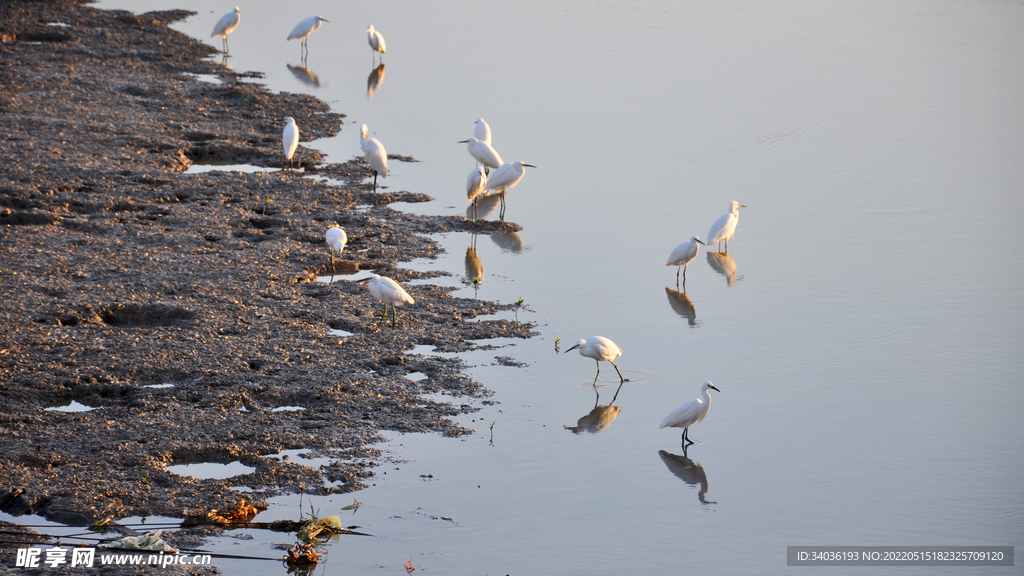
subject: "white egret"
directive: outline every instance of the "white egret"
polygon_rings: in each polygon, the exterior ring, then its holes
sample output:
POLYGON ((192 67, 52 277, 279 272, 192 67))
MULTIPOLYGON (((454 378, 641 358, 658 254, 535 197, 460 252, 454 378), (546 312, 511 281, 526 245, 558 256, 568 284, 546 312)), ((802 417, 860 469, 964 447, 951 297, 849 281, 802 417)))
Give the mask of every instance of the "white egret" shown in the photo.
POLYGON ((325 240, 329 247, 331 252, 331 260, 333 266, 334 258, 334 252, 336 251, 340 257, 347 242, 347 236, 344 230, 339 227, 331 227, 326 230, 325 236, 325 240))
POLYGON ((386 51, 385 42, 381 34, 370 25, 367 30, 368 42, 372 50, 374 57, 376 52, 378 52, 383 55, 386 51))
POLYGON ((388 171, 387 154, 382 144, 375 138, 368 137, 368 127, 363 123, 361 130, 361 146, 363 150, 366 161, 374 170, 374 182, 373 186, 375 192, 378 173, 383 178, 388 177, 388 171))
POLYGON ((415 303, 414 299, 407 293, 399 283, 387 277, 382 277, 376 274, 372 274, 371 277, 365 278, 358 282, 368 282, 368 289, 373 297, 379 301, 384 303, 384 313, 376 326, 379 330, 380 323, 386 319, 387 315, 387 308, 390 303, 394 312, 392 330, 394 331, 397 318, 397 305, 410 304, 410 305, 415 303))
POLYGON ((597 366, 597 375, 595 375, 594 385, 596 386, 597 379, 600 373, 600 361, 607 361, 611 363, 620 377, 620 383, 628 380, 622 376, 613 359, 622 355, 623 351, 609 339, 598 336, 594 336, 585 340, 581 339, 572 347, 565 351, 567 353, 574 349, 579 349, 580 355, 595 359, 597 366))
POLYGON ((504 164, 500 156, 489 143, 475 137, 464 141, 459 141, 459 143, 467 143, 467 147, 470 154, 479 162, 488 168, 498 168, 504 164))
MULTIPOLYGON (((292 117, 285 117, 286 124, 282 136, 282 144, 285 157, 293 167, 292 160, 298 144, 299 138, 299 129, 292 117)), ((284 168, 282 162, 282 170, 284 168)))
POLYGON ((473 215, 474 221, 477 217, 477 198, 487 187, 488 177, 483 168, 477 167, 471 172, 467 178, 466 186, 467 192, 467 198, 473 202, 473 215))
POLYGON ((666 266, 677 266, 677 287, 679 282, 679 268, 682 267, 683 271, 683 282, 685 286, 685 272, 687 264, 697 257, 699 250, 699 244, 705 244, 695 234, 689 241, 682 243, 675 248, 669 257, 666 266))
POLYGON ((728 240, 734 235, 736 226, 738 221, 738 207, 747 207, 735 201, 732 201, 728 212, 720 217, 712 226, 708 234, 708 239, 706 245, 718 244, 721 249, 721 242, 725 241, 727 250, 728 240))
POLYGON ((234 31, 240 21, 240 10, 237 5, 233 11, 226 14, 217 22, 210 37, 222 36, 222 42, 223 52, 227 55, 228 49, 228 43, 227 36, 234 31))
POLYGON ((491 131, 489 126, 483 118, 479 118, 475 123, 475 132, 474 136, 478 139, 490 145, 491 143, 491 131))
POLYGON ((298 23, 288 37, 287 40, 300 39, 301 50, 303 47, 308 55, 308 37, 320 27, 322 22, 330 22, 317 15, 306 18, 298 23))
POLYGON ((693 445, 693 441, 688 438, 688 428, 692 425, 703 420, 706 416, 710 407, 711 397, 708 390, 712 389, 721 392, 710 381, 706 381, 701 388, 702 397, 689 400, 676 408, 661 422, 659 428, 672 427, 683 428, 682 439, 682 444, 684 451, 688 443, 693 445))
POLYGON ((489 176, 485 189, 488 191, 493 190, 497 190, 501 198, 501 205, 500 216, 503 220, 505 205, 504 195, 506 190, 514 186, 520 182, 525 174, 525 167, 536 167, 516 160, 516 162, 503 164, 489 176))

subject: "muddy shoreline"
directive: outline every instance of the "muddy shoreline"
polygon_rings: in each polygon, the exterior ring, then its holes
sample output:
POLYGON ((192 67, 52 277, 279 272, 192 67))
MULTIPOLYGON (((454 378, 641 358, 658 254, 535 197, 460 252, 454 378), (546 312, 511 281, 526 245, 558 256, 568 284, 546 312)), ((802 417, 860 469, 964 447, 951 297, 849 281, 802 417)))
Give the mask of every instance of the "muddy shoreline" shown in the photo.
POLYGON ((338 134, 343 116, 309 95, 274 94, 250 80, 259 73, 230 71, 207 59, 215 50, 166 26, 190 14, 182 10, 136 15, 57 0, 0 4, 0 122, 4 130, 0 184, 0 430, 0 508, 12 514, 39 514, 64 523, 85 524, 109 516, 181 516, 190 509, 227 507, 243 494, 232 487, 250 486, 255 500, 286 492, 328 493, 356 491, 372 481, 381 429, 457 436, 471 432, 449 418, 486 401, 489 391, 464 375, 459 360, 404 354, 419 343, 454 352, 479 346, 469 340, 530 336, 531 325, 507 320, 468 321, 515 305, 452 297, 442 286, 411 286, 416 305, 402 310, 396 332, 373 332, 375 304, 363 285, 315 281, 332 270, 322 232, 334 223, 345 227, 350 240, 337 272, 370 269, 404 283, 427 275, 399 267, 402 261, 436 256, 440 247, 423 235, 464 229, 486 234, 519 230, 515 224, 410 215, 388 208, 392 202, 424 202, 431 198, 409 191, 373 191, 363 183, 371 173, 361 159, 331 164, 302 142, 338 134), (281 122, 291 115, 303 129, 296 162, 305 172, 183 174, 194 161, 279 166, 281 122), (225 480, 198 480, 164 471, 169 464, 238 461, 256 468, 254 473, 225 480), (322 471, 267 455, 298 447, 335 460, 322 471), (47 411, 45 406, 74 400, 94 409, 81 412, 47 411), (438 404, 419 395, 441 391, 454 397, 454 404, 438 404), (303 176, 320 173, 347 184, 332 187, 303 176), (195 74, 220 74, 223 86, 200 81, 195 74), (344 339, 327 334, 332 327, 354 333, 344 339), (423 371, 429 378, 414 383, 404 376, 423 371), (302 406, 300 411, 272 411, 281 406, 302 406))

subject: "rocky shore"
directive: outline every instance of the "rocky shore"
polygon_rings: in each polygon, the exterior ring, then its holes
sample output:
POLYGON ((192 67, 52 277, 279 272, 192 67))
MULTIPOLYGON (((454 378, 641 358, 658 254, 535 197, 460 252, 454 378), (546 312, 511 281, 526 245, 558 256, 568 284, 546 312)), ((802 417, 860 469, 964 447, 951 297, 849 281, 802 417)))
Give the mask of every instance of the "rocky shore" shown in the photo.
POLYGON ((489 395, 487 390, 464 375, 459 360, 406 354, 419 343, 454 352, 477 346, 469 340, 530 336, 530 325, 508 320, 466 321, 515 306, 455 297, 433 284, 409 287, 417 305, 401 309, 396 332, 374 332, 376 304, 362 284, 317 282, 316 276, 370 269, 404 283, 426 275, 399 267, 402 261, 437 255, 439 247, 423 235, 464 229, 486 234, 519 230, 515 224, 412 215, 389 209, 389 203, 431 200, 415 192, 373 192, 363 183, 371 173, 361 158, 333 165, 300 142, 294 172, 184 174, 192 162, 280 165, 281 118, 292 115, 302 127, 303 142, 339 133, 343 116, 309 95, 273 94, 251 79, 259 73, 236 73, 207 59, 215 49, 166 27, 190 13, 174 11, 140 14, 100 10, 75 2, 17 0, 0 4, 0 244, 0 508, 12 514, 39 514, 65 523, 84 524, 109 516, 158 515, 180 517, 188 510, 226 507, 239 498, 235 485, 254 488, 245 496, 258 499, 284 492, 347 492, 363 488, 381 454, 370 448, 383 430, 435 432, 456 436, 470 432, 449 419, 489 395), (199 480, 165 471, 170 464, 237 461, 255 468, 255 472, 226 480, 199 480), (333 269, 322 234, 335 223, 346 228, 350 245, 333 269), (334 460, 322 471, 270 455, 299 447, 334 460), (93 409, 74 413, 43 409, 72 400, 93 409), (443 392, 454 397, 454 405, 425 400, 420 393, 443 392), (333 187, 305 176, 324 173, 346 185, 333 187), (224 84, 203 83, 195 74, 218 74, 224 84), (404 377, 413 371, 429 376, 417 383, 404 377), (345 338, 328 334, 332 327, 353 333, 345 338))

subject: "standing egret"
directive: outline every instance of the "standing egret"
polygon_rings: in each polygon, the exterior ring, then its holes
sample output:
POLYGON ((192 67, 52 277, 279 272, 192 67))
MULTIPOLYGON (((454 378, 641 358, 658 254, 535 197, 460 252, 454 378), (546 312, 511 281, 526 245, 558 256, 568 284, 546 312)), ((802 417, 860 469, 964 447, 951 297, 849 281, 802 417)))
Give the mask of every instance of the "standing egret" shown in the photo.
MULTIPOLYGON (((282 144, 285 157, 293 167, 292 160, 298 144, 299 138, 299 130, 293 118, 291 117, 285 117, 286 124, 282 136, 282 144)), ((282 162, 282 170, 285 168, 282 162)))
POLYGON ((720 217, 712 226, 708 234, 708 239, 706 245, 719 244, 719 251, 721 248, 721 242, 725 241, 727 250, 728 240, 734 235, 736 226, 738 221, 738 207, 747 207, 735 201, 732 201, 728 212, 720 217))
POLYGON ((516 162, 503 164, 489 176, 485 189, 488 191, 493 190, 497 190, 501 199, 501 203, 500 218, 503 219, 505 207, 505 191, 519 183, 525 174, 525 167, 536 167, 516 160, 516 162))
POLYGON ((498 168, 504 164, 500 156, 489 143, 475 137, 464 141, 459 141, 459 143, 467 143, 467 147, 469 152, 475 159, 486 167, 485 172, 490 168, 498 168))
POLYGON ((467 198, 472 201, 473 209, 473 219, 477 219, 477 197, 486 189, 488 178, 482 167, 476 167, 469 175, 466 182, 467 198))
POLYGON ((407 303, 411 305, 415 303, 414 299, 405 291, 399 283, 387 277, 382 277, 376 274, 372 274, 371 276, 358 282, 368 282, 368 289, 373 297, 379 301, 384 303, 384 313, 376 326, 379 330, 380 323, 386 319, 387 315, 387 308, 390 303, 394 312, 392 330, 394 333, 397 316, 397 310, 395 306, 407 303))
POLYGON ((565 351, 567 353, 574 349, 579 349, 580 355, 595 359, 597 366, 597 374, 594 381, 595 389, 598 377, 600 373, 600 361, 606 361, 611 362, 620 377, 620 383, 627 381, 622 375, 614 362, 614 358, 621 356, 623 351, 609 339, 598 336, 594 336, 585 340, 581 339, 572 347, 565 351))
POLYGON ((339 227, 331 227, 326 230, 325 236, 325 240, 328 245, 331 252, 332 267, 334 262, 334 252, 336 251, 340 257, 347 242, 347 236, 344 230, 339 227))
POLYGON ((288 37, 287 40, 300 39, 300 50, 304 49, 306 54, 308 54, 308 37, 320 27, 322 22, 330 22, 317 15, 306 18, 298 23, 288 37))
POLYGON ((383 55, 386 51, 385 42, 381 34, 370 25, 367 30, 368 41, 375 59, 375 53, 378 52, 383 55))
POLYGON ((682 439, 682 445, 685 451, 686 446, 694 442, 688 438, 688 428, 692 425, 703 420, 706 416, 710 407, 711 397, 708 390, 712 389, 721 392, 710 381, 706 381, 701 388, 702 398, 694 398, 682 404, 673 410, 661 423, 659 428, 672 427, 683 428, 682 439))
POLYGON ((492 141, 491 138, 491 131, 489 126, 483 118, 479 118, 475 123, 475 132, 474 136, 478 139, 490 145, 492 141))
POLYGON ((376 190, 377 180, 378 173, 383 178, 388 177, 388 171, 387 154, 382 144, 375 138, 368 137, 368 127, 363 123, 361 130, 361 146, 363 150, 366 161, 374 170, 374 180, 373 189, 376 190))
POLYGON ((698 256, 699 248, 698 244, 705 244, 695 234, 690 240, 679 245, 675 248, 669 257, 666 266, 677 266, 677 287, 679 283, 679 268, 682 267, 683 271, 683 283, 685 287, 685 272, 687 264, 698 256))
POLYGON ((237 5, 233 11, 226 14, 217 22, 210 37, 222 36, 222 41, 223 53, 227 55, 228 49, 228 43, 227 36, 234 31, 240 21, 240 10, 237 5))

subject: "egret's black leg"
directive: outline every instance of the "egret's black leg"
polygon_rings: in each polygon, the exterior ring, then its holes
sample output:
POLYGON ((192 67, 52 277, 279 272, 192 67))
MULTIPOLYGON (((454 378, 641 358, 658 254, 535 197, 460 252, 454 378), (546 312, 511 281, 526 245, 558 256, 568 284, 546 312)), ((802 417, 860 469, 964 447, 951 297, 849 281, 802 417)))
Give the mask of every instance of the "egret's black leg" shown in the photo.
POLYGON ((613 361, 609 360, 609 361, 615 368, 617 372, 620 377, 620 384, 622 382, 629 381, 623 377, 617 366, 613 361))

